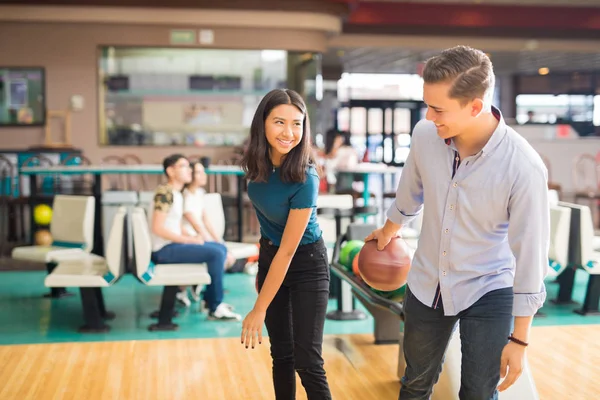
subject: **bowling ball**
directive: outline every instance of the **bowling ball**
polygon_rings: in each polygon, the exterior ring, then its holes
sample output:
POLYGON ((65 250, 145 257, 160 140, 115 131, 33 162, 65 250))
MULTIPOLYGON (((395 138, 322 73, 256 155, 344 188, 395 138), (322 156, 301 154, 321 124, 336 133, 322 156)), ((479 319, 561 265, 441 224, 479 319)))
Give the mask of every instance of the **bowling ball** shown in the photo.
POLYGON ((355 276, 360 277, 360 272, 358 268, 358 265, 360 253, 354 257, 352 264, 352 271, 355 276))
POLYGON ((400 288, 406 284, 407 278, 411 264, 411 250, 402 238, 396 237, 391 239, 388 245, 381 252, 377 248, 377 240, 371 240, 365 243, 360 253, 358 264, 358 269, 363 280, 372 288, 383 291, 393 291, 400 288))
POLYGON ((348 271, 351 272, 352 272, 353 264, 355 259, 356 259, 362 248, 362 247, 363 246, 352 249, 348 258, 348 263, 345 265, 348 271))
POLYGON ((402 302, 404 299, 406 289, 406 285, 405 285, 400 288, 392 291, 383 291, 372 289, 374 293, 388 300, 390 300, 396 302, 402 302))
POLYGON ((34 220, 36 224, 44 226, 49 225, 52 219, 52 208, 45 204, 38 204, 34 209, 34 220))
POLYGON ((39 246, 49 246, 51 245, 53 241, 51 233, 47 230, 39 230, 35 232, 34 237, 35 244, 39 246))
POLYGON ((350 240, 343 245, 339 257, 339 263, 346 267, 351 266, 350 252, 351 253, 353 249, 360 248, 364 245, 364 242, 359 240, 350 240))
MULTIPOLYGON (((256 255, 249 257, 248 256, 247 262, 258 262, 259 255, 257 253, 256 255)), ((256 243, 257 248, 260 250, 260 244, 258 243, 256 243)))

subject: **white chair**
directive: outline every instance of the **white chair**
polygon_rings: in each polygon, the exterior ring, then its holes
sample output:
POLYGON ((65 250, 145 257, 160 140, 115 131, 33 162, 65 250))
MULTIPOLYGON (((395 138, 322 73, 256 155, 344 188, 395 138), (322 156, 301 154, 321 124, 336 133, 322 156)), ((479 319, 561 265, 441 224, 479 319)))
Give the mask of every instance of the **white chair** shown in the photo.
POLYGON ((107 243, 106 258, 91 254, 87 254, 84 258, 77 256, 63 258, 45 280, 45 286, 50 288, 63 287, 75 287, 80 289, 85 324, 79 329, 79 333, 96 333, 109 331, 110 327, 104 324, 103 320, 113 319, 115 314, 106 310, 101 288, 111 286, 116 283, 123 273, 121 269, 123 253, 124 223, 126 212, 125 207, 120 207, 115 214, 107 243))
MULTIPOLYGON (((115 213, 119 210, 121 206, 124 206, 126 211, 125 228, 126 235, 125 246, 125 255, 122 259, 122 267, 123 271, 133 253, 132 233, 131 220, 131 213, 133 209, 139 202, 138 192, 132 191, 110 190, 102 192, 102 217, 103 215, 102 226, 103 236, 107 241, 110 234, 111 222, 113 220, 115 213)), ((108 244, 105 240, 104 248, 107 249, 108 244)))
MULTIPOLYGON (((358 225, 363 226, 367 225, 353 223, 356 216, 361 214, 361 212, 371 213, 377 208, 371 207, 355 207, 353 195, 347 194, 324 194, 317 197, 317 220, 322 231, 322 235, 327 248, 328 260, 330 264, 334 262, 334 248, 343 235, 351 236, 351 227, 358 225)), ((325 318, 335 320, 357 320, 366 318, 365 313, 355 307, 356 301, 350 283, 343 279, 332 273, 330 285, 330 296, 335 296, 337 299, 337 309, 328 312, 325 318)), ((360 241, 369 233, 361 236, 360 241)))
MULTIPOLYGON (((218 193, 208 193, 204 195, 204 206, 211 223, 217 235, 223 237, 225 230, 225 217, 221 195, 218 193)), ((230 253, 237 259, 242 259, 252 257, 258 255, 259 250, 255 244, 251 244, 236 242, 227 242, 224 243, 230 253)))
POLYGON ((598 238, 594 236, 595 234, 591 210, 589 206, 579 204, 564 202, 560 201, 558 205, 563 207, 567 207, 571 209, 570 256, 569 262, 575 266, 583 269, 592 274, 600 274, 600 272, 596 266, 600 260, 600 253, 594 249, 594 245, 598 238))
POLYGON ((550 234, 549 257, 549 267, 547 277, 551 278, 555 278, 561 274, 569 265, 569 250, 570 236, 571 212, 571 208, 558 205, 550 205, 550 234))
MULTIPOLYGON (((341 209, 348 210, 354 208, 354 200, 352 195, 348 194, 337 195, 333 194, 320 194, 317 198, 317 209, 341 209)), ((327 215, 321 215, 317 214, 317 221, 322 231, 322 235, 327 247, 330 263, 332 259, 333 248, 337 240, 338 228, 336 228, 336 220, 327 215)), ((343 218, 339 220, 339 230, 340 234, 347 231, 348 226, 351 221, 347 218, 343 218)))
MULTIPOLYGON (((47 246, 38 245, 17 247, 12 252, 13 259, 45 263, 48 273, 52 272, 57 262, 64 258, 83 257, 90 253, 93 247, 95 198, 91 196, 55 195, 52 206, 53 214, 50 229, 53 241, 51 245, 47 246)), ((63 288, 53 288, 51 293, 45 297, 61 297, 67 294, 63 288)))
POLYGON ((590 207, 584 205, 561 202, 559 203, 572 209, 573 228, 570 237, 571 237, 570 262, 574 265, 583 269, 590 275, 583 304, 581 308, 574 311, 582 315, 596 315, 600 314, 600 251, 594 249, 595 239, 594 234, 594 226, 590 207))
POLYGON ((91 196, 56 195, 53 201, 52 210, 53 214, 50 229, 53 241, 50 246, 41 246, 37 245, 31 246, 16 247, 12 252, 12 258, 45 263, 58 260, 61 255, 86 252, 91 252, 93 245, 94 219, 95 199, 91 196))
MULTIPOLYGON (((462 355, 461 348, 459 324, 457 325, 446 350, 444 363, 438 380, 433 389, 431 400, 459 400, 458 394, 460 389, 462 355)), ((499 400, 539 400, 539 395, 534 381, 530 371, 527 359, 525 359, 524 368, 521 376, 511 387, 499 394, 499 400)), ((403 350, 403 333, 400 334, 399 358, 397 374, 399 378, 402 378, 406 367, 403 350)))
POLYGON ((149 331, 170 331, 175 330, 179 327, 171 321, 174 314, 175 297, 180 286, 207 285, 212 283, 205 264, 154 264, 151 260, 152 249, 151 244, 151 239, 147 216, 143 208, 135 207, 132 216, 134 247, 134 251, 136 263, 136 275, 141 282, 149 286, 164 286, 159 313, 152 313, 153 317, 158 316, 158 323, 149 326, 149 331))

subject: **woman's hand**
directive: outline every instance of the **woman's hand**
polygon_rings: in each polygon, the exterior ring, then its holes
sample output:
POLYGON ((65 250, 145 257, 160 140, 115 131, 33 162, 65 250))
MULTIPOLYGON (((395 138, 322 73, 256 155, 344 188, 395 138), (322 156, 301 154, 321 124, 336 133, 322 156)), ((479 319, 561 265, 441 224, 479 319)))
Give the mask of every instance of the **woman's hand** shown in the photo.
POLYGON ((260 345, 262 342, 262 329, 266 315, 266 311, 261 311, 254 308, 246 317, 243 322, 242 326, 241 343, 246 345, 245 346, 247 349, 251 343, 252 348, 254 348, 256 343, 257 338, 260 345))

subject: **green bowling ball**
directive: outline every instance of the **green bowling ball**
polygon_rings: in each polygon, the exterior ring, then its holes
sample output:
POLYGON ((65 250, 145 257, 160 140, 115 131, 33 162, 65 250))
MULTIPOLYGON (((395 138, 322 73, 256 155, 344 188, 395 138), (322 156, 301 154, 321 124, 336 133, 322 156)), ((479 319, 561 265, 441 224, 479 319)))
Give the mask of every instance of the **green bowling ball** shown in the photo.
POLYGON ((401 287, 400 288, 393 291, 382 291, 374 289, 371 289, 372 291, 381 297, 395 302, 399 302, 403 301, 405 295, 406 289, 406 285, 405 285, 401 287))
POLYGON ((343 245, 339 256, 339 261, 344 267, 350 265, 350 269, 352 264, 352 259, 350 259, 350 254, 353 250, 358 248, 360 250, 364 244, 364 242, 359 240, 350 240, 343 245))

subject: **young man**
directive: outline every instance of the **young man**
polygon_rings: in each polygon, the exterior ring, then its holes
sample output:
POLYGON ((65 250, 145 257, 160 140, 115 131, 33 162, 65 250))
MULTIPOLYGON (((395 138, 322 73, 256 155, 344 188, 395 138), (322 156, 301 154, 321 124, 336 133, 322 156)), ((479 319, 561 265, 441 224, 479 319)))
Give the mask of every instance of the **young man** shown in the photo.
POLYGON ((521 374, 532 318, 545 300, 546 294, 543 280, 548 266, 549 218, 547 171, 540 157, 527 141, 505 123, 501 114, 491 103, 495 79, 491 62, 483 52, 462 45, 445 51, 427 61, 423 72, 424 100, 428 107, 426 118, 414 127, 411 150, 404 167, 394 203, 388 211, 386 224, 365 239, 375 239, 382 250, 406 223, 423 211, 422 231, 409 275, 404 305, 405 316, 404 345, 407 366, 402 382, 399 399, 428 399, 438 378, 446 348, 453 331, 459 321, 462 355, 460 399, 479 400, 497 399, 498 393, 512 385, 521 374))
POLYGON ((167 184, 159 186, 156 191, 150 223, 152 235, 152 262, 159 264, 198 263, 206 263, 211 280, 211 284, 206 287, 204 298, 209 312, 209 319, 216 320, 241 320, 241 316, 232 311, 232 307, 222 302, 223 298, 223 288, 224 266, 227 254, 226 248, 219 243, 205 242, 199 237, 186 236, 182 230, 183 218, 183 201, 182 190, 185 184, 191 181, 192 175, 189 161, 183 155, 175 154, 164 159, 163 164, 164 170, 168 180, 167 184))

